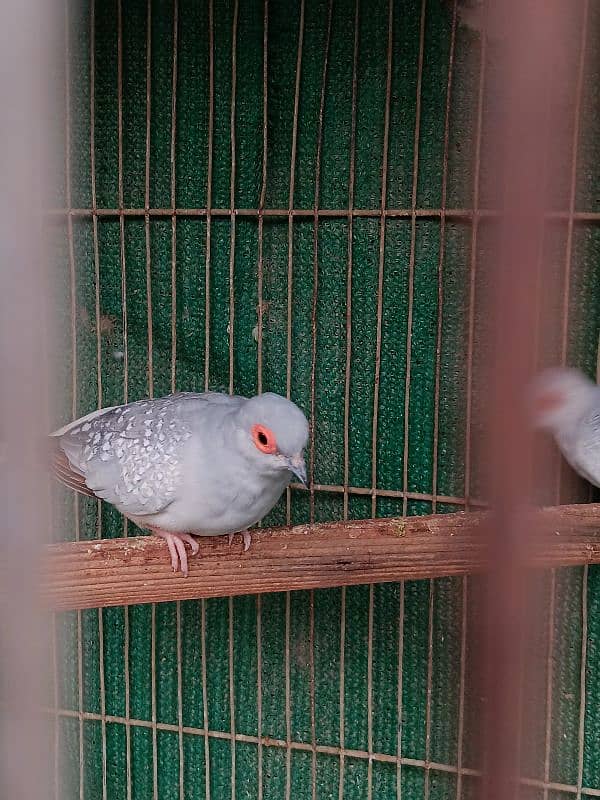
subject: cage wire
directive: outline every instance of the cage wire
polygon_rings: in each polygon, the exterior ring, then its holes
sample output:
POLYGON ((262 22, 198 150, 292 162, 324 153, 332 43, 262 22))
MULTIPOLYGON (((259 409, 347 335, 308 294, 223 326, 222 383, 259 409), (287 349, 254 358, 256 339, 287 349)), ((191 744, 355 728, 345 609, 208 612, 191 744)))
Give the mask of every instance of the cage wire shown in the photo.
MULTIPOLYGON (((497 75, 497 48, 506 30, 491 28, 482 3, 302 0, 295 4, 176 0, 172 2, 65 0, 61 66, 54 78, 55 137, 64 143, 64 169, 57 170, 48 228, 49 247, 59 267, 54 294, 63 325, 51 363, 67 401, 53 408, 55 427, 92 409, 176 390, 279 391, 298 402, 311 419, 309 490, 293 484, 264 524, 468 511, 482 504, 483 489, 474 453, 486 392, 476 384, 486 358, 488 263, 493 253, 494 193, 486 168, 499 155, 484 145, 499 116, 486 91, 497 75)), ((481 744, 482 690, 476 653, 482 640, 481 579, 464 578, 70 612, 57 615, 54 624, 54 798, 326 798, 467 798, 479 794, 484 763, 481 744)), ((539 361, 577 362, 591 372, 596 362, 600 291, 594 263, 600 249, 597 159, 598 1, 573 2, 565 35, 574 44, 559 97, 561 133, 570 144, 567 183, 549 158, 546 177, 553 199, 539 250, 539 289, 560 333, 538 341, 539 361)), ((530 632, 529 654, 543 676, 541 691, 524 672, 522 692, 535 694, 522 723, 530 742, 519 773, 518 796, 547 800, 600 796, 596 674, 598 669, 597 568, 555 570, 542 581, 543 626, 530 632)), ((56 490, 53 527, 58 540, 137 535, 112 508, 56 490)), ((555 462, 550 503, 586 497, 555 462)))

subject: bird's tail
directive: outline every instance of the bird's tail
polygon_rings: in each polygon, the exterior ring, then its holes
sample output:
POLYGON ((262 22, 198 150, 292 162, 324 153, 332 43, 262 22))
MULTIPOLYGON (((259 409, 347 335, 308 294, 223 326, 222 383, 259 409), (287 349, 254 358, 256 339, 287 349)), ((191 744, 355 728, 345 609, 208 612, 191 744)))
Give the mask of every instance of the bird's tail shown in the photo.
POLYGON ((49 461, 50 469, 55 479, 65 486, 72 489, 77 492, 92 498, 96 497, 95 493, 86 485, 84 477, 73 469, 67 457, 61 447, 57 439, 49 437, 49 461))

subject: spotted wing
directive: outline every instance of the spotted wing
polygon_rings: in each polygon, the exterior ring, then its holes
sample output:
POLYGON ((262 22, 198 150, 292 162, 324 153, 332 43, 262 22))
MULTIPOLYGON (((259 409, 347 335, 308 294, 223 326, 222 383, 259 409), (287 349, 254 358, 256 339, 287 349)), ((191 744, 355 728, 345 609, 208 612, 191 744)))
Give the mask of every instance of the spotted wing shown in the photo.
POLYGON ((181 480, 181 449, 192 434, 186 415, 180 413, 180 404, 185 403, 186 395, 182 394, 154 400, 144 400, 109 409, 103 413, 85 418, 69 426, 57 437, 58 453, 52 461, 56 477, 66 485, 82 493, 101 498, 116 506, 122 513, 141 516, 157 513, 167 507, 175 497, 181 480))

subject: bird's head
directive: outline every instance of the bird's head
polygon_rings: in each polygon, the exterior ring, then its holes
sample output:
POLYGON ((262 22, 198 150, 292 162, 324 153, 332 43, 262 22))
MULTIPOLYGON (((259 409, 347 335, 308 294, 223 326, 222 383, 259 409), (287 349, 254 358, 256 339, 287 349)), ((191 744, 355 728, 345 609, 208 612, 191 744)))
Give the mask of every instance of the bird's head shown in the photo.
POLYGON ((240 437, 243 452, 256 468, 262 472, 282 473, 286 471, 291 472, 304 484, 307 479, 304 452, 308 438, 308 423, 304 414, 294 403, 275 393, 264 393, 248 400, 239 411, 240 437))
POLYGON ((574 422, 587 410, 598 391, 598 387, 579 370, 570 368, 552 368, 544 371, 537 376, 531 384, 530 398, 533 427, 556 433, 560 432, 574 422))

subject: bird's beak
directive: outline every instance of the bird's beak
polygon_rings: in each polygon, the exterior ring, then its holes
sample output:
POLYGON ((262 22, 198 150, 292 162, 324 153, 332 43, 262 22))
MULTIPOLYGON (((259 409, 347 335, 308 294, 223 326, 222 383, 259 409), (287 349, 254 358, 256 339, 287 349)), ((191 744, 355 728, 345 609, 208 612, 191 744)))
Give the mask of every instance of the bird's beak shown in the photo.
POLYGON ((289 459, 288 460, 288 468, 306 487, 307 479, 306 467, 304 459, 300 454, 289 459))

